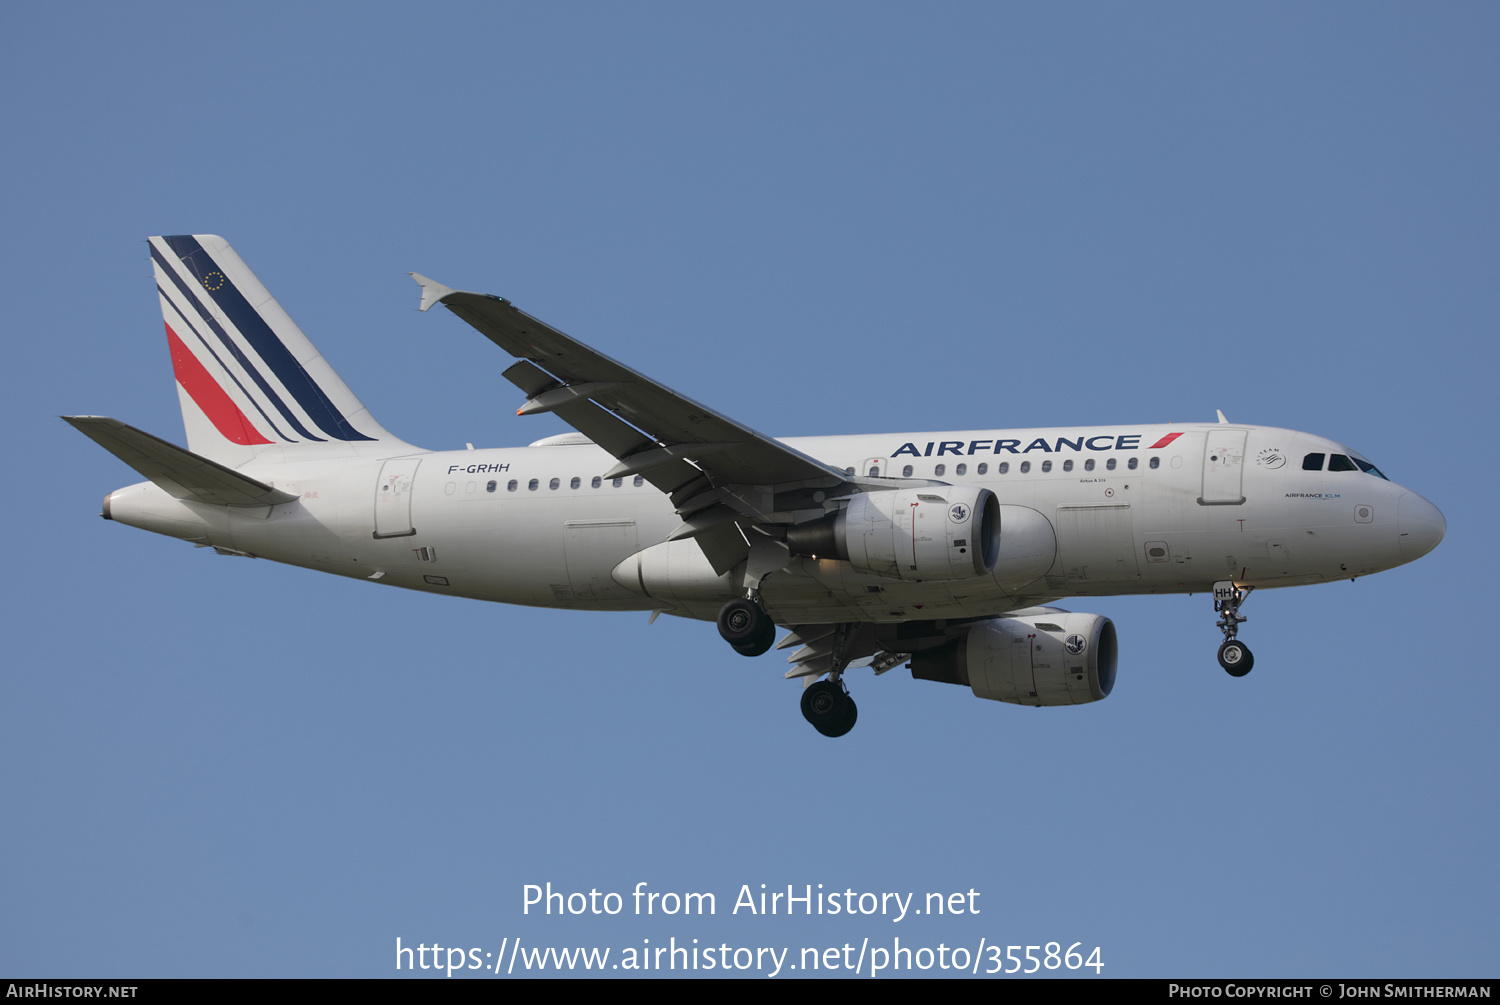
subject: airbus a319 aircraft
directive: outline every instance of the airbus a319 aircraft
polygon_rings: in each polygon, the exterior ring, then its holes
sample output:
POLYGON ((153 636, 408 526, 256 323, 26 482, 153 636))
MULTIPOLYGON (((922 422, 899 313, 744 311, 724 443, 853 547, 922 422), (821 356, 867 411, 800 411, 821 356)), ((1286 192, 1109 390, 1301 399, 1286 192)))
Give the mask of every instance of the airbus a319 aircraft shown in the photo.
POLYGON ((409 445, 381 427, 222 237, 197 234, 148 240, 189 447, 182 448, 108 417, 74 416, 65 419, 149 480, 107 495, 102 517, 239 556, 258 557, 404 588, 516 604, 591 610, 642 610, 716 621, 724 641, 745 657, 790 648, 788 678, 803 677, 802 713, 825 736, 845 735, 858 716, 844 677, 861 666, 880 674, 906 663, 914 678, 966 686, 978 697, 1030 706, 1082 704, 1106 697, 1116 681, 1117 637, 1109 618, 1047 606, 1067 596, 1211 592, 1223 637, 1217 660, 1235 677, 1249 673, 1254 658, 1237 635, 1251 590, 1352 579, 1410 562, 1436 547, 1447 530, 1440 510, 1344 445, 1308 433, 1239 424, 1131 425, 773 439, 673 391, 490 295, 456 291, 417 274, 423 312, 439 303, 518 360, 502 374, 525 395, 517 414, 554 413, 577 431, 513 448, 433 452, 409 445))

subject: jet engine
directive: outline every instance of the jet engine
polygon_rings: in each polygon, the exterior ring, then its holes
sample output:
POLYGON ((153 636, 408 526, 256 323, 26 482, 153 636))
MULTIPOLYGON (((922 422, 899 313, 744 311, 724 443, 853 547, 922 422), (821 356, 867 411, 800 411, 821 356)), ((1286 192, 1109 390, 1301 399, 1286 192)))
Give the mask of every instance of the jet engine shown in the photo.
POLYGON ((914 678, 969 686, 977 697, 1031 706, 1077 705, 1102 699, 1111 692, 1115 678, 1117 654, 1116 632, 1110 619, 1098 615, 1068 612, 1054 608, 1040 608, 1038 613, 977 622, 959 637, 939 647, 913 653, 910 666, 914 678))
POLYGON ((909 581, 952 581, 982 576, 993 570, 1000 547, 1000 505, 991 490, 965 486, 936 486, 862 493, 850 498, 846 507, 819 520, 792 526, 786 540, 793 554, 847 560, 858 571, 909 581))

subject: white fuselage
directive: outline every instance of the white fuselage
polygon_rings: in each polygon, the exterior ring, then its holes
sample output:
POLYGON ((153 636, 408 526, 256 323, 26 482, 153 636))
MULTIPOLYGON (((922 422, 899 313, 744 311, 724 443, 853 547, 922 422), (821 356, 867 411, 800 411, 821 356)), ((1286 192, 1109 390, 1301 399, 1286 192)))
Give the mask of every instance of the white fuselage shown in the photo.
MULTIPOLYGON (((765 580, 761 596, 777 622, 889 621, 982 616, 1067 596, 1205 591, 1222 579, 1260 587, 1299 585, 1362 576, 1414 560, 1442 539, 1442 517, 1430 503, 1399 485, 1360 470, 1303 470, 1305 455, 1352 453, 1324 437, 1269 427, 1218 424, 1047 429, 799 438, 784 441, 802 453, 863 476, 921 479, 990 489, 1002 504, 1042 515, 1056 539, 1052 554, 1008 551, 1002 525, 1000 558, 992 575, 946 582, 907 582, 854 571, 848 562, 802 556, 765 580)), ((694 542, 679 540, 662 552, 662 567, 683 570, 668 586, 644 596, 640 581, 615 571, 629 557, 662 543, 681 522, 668 499, 648 482, 599 479, 617 460, 591 443, 539 446, 245 465, 243 472, 300 498, 265 508, 213 506, 175 499, 149 482, 116 491, 105 509, 113 520, 235 552, 401 587, 515 604, 599 610, 658 609, 706 619, 739 590, 737 580, 707 571, 694 542)))

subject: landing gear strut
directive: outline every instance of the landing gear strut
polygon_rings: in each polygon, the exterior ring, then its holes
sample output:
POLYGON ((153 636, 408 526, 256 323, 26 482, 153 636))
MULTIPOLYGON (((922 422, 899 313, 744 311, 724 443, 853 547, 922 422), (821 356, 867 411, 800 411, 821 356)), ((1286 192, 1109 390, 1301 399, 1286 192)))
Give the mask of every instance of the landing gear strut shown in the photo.
POLYGON ((1236 639, 1239 625, 1249 619, 1238 614, 1239 608, 1253 590, 1253 586, 1242 589, 1230 580, 1214 584, 1214 608, 1221 616, 1217 624, 1223 633, 1225 640, 1218 650, 1218 662, 1225 671, 1234 677, 1243 677, 1253 669, 1254 659, 1249 647, 1236 639))
POLYGON ((775 640, 775 624, 760 605, 756 596, 730 600, 722 607, 718 616, 718 627, 722 638, 742 655, 753 657, 762 655, 770 649, 775 640))
POLYGON ((760 602, 760 586, 767 576, 785 567, 791 557, 785 544, 762 534, 752 534, 745 560, 737 569, 745 592, 744 596, 728 601, 720 610, 717 621, 721 637, 742 655, 752 657, 760 656, 769 650, 775 641, 775 624, 760 602))
POLYGON ((829 679, 816 682, 805 689, 801 701, 802 713, 818 732, 828 737, 840 737, 849 732, 857 722, 857 706, 839 679, 829 679))
MULTIPOLYGON (((791 556, 786 544, 762 534, 750 534, 748 556, 738 570, 745 595, 728 601, 719 611, 717 622, 721 637, 742 655, 753 657, 765 654, 775 642, 775 623, 761 604, 759 589, 767 576, 785 568, 791 556)), ((857 707, 842 681, 842 673, 849 663, 845 648, 852 625, 839 624, 832 634, 824 631, 813 638, 820 649, 826 647, 829 664, 818 672, 829 676, 805 688, 801 701, 802 714, 818 732, 828 737, 840 737, 848 733, 857 722, 857 707)), ((796 636, 788 636, 787 643, 792 642, 796 636)))
MULTIPOLYGON (((805 687, 801 700, 801 710, 806 720, 822 735, 835 738, 846 735, 857 722, 857 707, 843 680, 843 674, 850 662, 850 652, 864 652, 860 649, 850 650, 851 636, 856 625, 840 624, 827 629, 814 626, 807 636, 810 645, 792 658, 804 658, 818 668, 811 673, 827 672, 827 677, 805 687)), ((798 635, 806 630, 799 626, 798 635)), ((790 637, 800 640, 799 635, 790 637)))

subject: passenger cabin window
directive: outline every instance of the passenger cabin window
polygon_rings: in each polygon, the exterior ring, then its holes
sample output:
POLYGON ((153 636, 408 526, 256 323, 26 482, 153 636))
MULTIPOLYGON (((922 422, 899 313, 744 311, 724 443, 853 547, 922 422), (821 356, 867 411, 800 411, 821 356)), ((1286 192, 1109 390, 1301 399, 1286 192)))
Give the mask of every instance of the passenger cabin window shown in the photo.
POLYGON ((1324 453, 1309 453, 1304 458, 1302 466, 1303 470, 1312 471, 1322 471, 1325 457, 1324 453))
POLYGON ((617 488, 621 487, 623 483, 623 478, 613 478, 612 481, 612 487, 617 488))
POLYGON ((1044 473, 1046 472, 1050 472, 1052 468, 1052 460, 1044 460, 1042 463, 1041 469, 1044 473))
POLYGON ((516 491, 518 487, 518 481, 514 479, 508 481, 507 486, 507 491, 512 492, 516 491))
POLYGON ((955 466, 955 474, 958 476, 964 476, 967 472, 967 465, 962 463, 955 466))
POLYGON ((988 471, 988 467, 987 463, 980 463, 977 467, 977 473, 980 477, 986 475, 988 471))
POLYGON ((1030 461, 1022 461, 1019 468, 1020 473, 1029 473, 1031 465, 1030 461))
POLYGON ((560 486, 560 479, 553 477, 549 482, 549 490, 557 490, 560 486))
POLYGON ((903 477, 911 477, 913 473, 913 467, 910 465, 905 465, 903 468, 903 477))
POLYGON ((578 489, 581 484, 580 478, 576 477, 571 478, 570 484, 570 488, 574 489, 578 489))
POLYGON ((534 478, 529 480, 528 485, 528 490, 533 491, 537 490, 539 486, 539 480, 534 478))
POLYGON ((1084 467, 1085 471, 1093 471, 1095 468, 1095 459, 1091 458, 1085 459, 1084 467))
POLYGON ((1150 459, 1149 466, 1151 469, 1155 469, 1159 468, 1160 462, 1160 457, 1154 456, 1150 459))
POLYGON ((1009 469, 1009 462, 1000 462, 997 466, 997 473, 1003 475, 1008 473, 1009 469))
POLYGON ((591 487, 596 489, 601 487, 602 483, 602 478, 599 476, 594 476, 591 481, 591 487))
POLYGON ((644 483, 644 479, 642 475, 637 475, 633 480, 633 485, 636 487, 641 487, 644 483))
POLYGON ((1073 460, 1069 459, 1064 461, 1063 465, 1063 469, 1065 472, 1069 472, 1073 470, 1074 465, 1073 460))
POLYGON ((1111 471, 1115 470, 1117 463, 1116 458, 1111 457, 1106 460, 1106 469, 1111 471))
POLYGON ((496 481, 491 480, 487 482, 486 491, 493 494, 497 489, 498 486, 496 481))
POLYGON ((1130 457, 1127 466, 1130 470, 1135 470, 1138 468, 1139 460, 1137 457, 1130 457))
POLYGON ((945 474, 946 468, 944 464, 937 464, 934 469, 934 477, 941 477, 945 474))
POLYGON ((1354 471, 1358 470, 1353 461, 1347 456, 1340 454, 1331 454, 1329 460, 1328 471, 1333 472, 1350 471, 1354 471))

